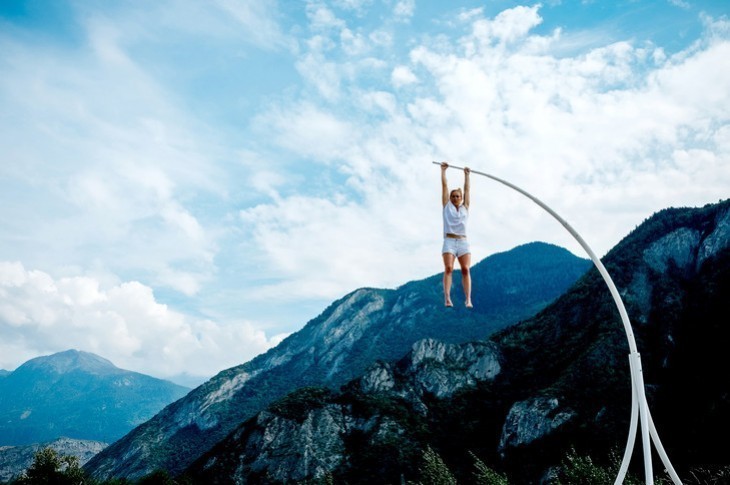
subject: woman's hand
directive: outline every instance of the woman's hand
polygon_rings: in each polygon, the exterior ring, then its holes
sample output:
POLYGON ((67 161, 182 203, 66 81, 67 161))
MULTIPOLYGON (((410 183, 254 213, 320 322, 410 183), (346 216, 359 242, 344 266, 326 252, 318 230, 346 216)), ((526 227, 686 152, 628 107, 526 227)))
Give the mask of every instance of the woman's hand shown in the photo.
POLYGON ((441 166, 442 171, 444 171, 448 168, 448 164, 447 162, 443 162, 442 161, 441 166))

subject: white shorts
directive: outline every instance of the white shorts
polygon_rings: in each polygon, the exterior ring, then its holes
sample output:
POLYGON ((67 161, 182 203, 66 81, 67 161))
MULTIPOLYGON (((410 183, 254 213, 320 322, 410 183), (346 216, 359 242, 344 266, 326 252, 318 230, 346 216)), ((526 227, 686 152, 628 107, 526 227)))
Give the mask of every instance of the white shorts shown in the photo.
POLYGON ((461 239, 445 237, 444 240, 442 250, 442 254, 449 253, 455 255, 457 258, 470 253, 470 247, 467 238, 459 238, 461 239))

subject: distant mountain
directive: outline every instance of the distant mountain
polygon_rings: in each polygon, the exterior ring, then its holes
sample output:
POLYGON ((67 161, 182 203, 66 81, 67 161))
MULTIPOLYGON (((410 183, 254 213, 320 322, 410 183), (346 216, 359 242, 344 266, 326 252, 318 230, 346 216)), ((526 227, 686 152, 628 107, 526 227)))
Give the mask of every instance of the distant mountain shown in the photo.
POLYGON ((71 350, 48 356, 40 357, 28 361, 0 380, 0 445, 22 445, 50 441, 62 436, 78 439, 112 442, 121 437, 137 425, 153 416, 166 405, 185 395, 190 390, 170 382, 115 367, 111 362, 91 353, 71 350))
POLYGON ((88 460, 107 446, 106 443, 94 441, 76 440, 65 438, 60 438, 50 442, 20 446, 0 446, 0 483, 9 482, 14 478, 23 473, 33 462, 36 453, 43 448, 50 447, 65 456, 74 456, 78 458, 80 465, 84 465, 88 460))
MULTIPOLYGON (((590 455, 596 464, 609 464, 611 451, 623 452, 628 437, 631 397, 627 340, 619 315, 601 276, 592 269, 561 297, 532 318, 494 334, 487 341, 456 344, 427 339, 415 343, 409 353, 397 362, 380 361, 336 392, 322 387, 302 388, 277 401, 244 423, 195 463, 186 473, 195 483, 278 483, 323 480, 353 484, 390 483, 418 480, 420 455, 427 445, 436 451, 462 484, 473 482, 474 462, 471 453, 497 471, 508 474, 510 483, 547 483, 547 477, 559 478, 559 466, 571 448, 590 455)), ((730 434, 730 380, 717 370, 727 367, 727 347, 730 337, 730 200, 700 208, 667 209, 652 216, 602 258, 627 307, 641 356, 650 411, 669 458, 686 483, 728 483, 715 480, 699 481, 695 472, 721 468, 730 472, 730 456, 717 439, 730 434)), ((640 434, 631 468, 643 478, 640 434)), ((654 472, 661 474, 663 466, 655 460, 654 472)))
POLYGON ((453 343, 482 339, 539 311, 563 293, 590 267, 590 262, 556 246, 543 243, 532 243, 484 259, 472 268, 474 287, 474 310, 464 309, 458 274, 455 279, 454 308, 443 308, 441 274, 408 283, 395 290, 359 289, 336 301, 301 330, 291 335, 275 348, 245 364, 222 372, 106 449, 87 464, 86 469, 98 478, 119 477, 138 478, 160 468, 177 474, 239 425, 273 401, 300 387, 318 385, 334 389, 362 373, 373 362, 380 359, 397 359, 406 353, 416 341, 430 337, 453 343))

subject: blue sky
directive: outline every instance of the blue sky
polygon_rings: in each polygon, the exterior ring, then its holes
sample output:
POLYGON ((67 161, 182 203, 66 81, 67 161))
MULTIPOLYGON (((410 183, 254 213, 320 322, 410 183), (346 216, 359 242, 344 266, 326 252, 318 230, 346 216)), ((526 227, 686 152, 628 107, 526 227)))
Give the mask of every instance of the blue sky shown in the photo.
MULTIPOLYGON (((206 2, 5 1, 0 4, 0 368, 12 370, 28 358, 72 348, 98 353, 122 367, 163 377, 208 376, 267 350, 321 312, 330 302, 359 287, 392 287, 441 272, 439 170, 430 161, 451 160, 511 181, 545 201, 574 226, 600 256, 651 214, 668 206, 699 206, 726 198, 730 184, 730 4, 725 1, 546 1, 540 4, 505 1, 342 0, 289 2, 219 0, 206 2)), ((475 261, 533 240, 549 241, 583 255, 560 225, 522 196, 483 178, 474 180, 470 232, 475 261)), ((461 173, 449 171, 450 184, 461 184, 461 173)))

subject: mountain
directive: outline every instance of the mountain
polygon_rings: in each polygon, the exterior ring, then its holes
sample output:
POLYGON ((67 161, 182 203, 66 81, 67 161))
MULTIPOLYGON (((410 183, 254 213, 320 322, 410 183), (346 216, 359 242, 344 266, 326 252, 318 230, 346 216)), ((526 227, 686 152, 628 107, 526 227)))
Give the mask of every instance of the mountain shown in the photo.
POLYGON ((5 377, 10 374, 10 372, 6 370, 2 369, 0 369, 0 378, 1 380, 4 376, 5 377))
POLYGON ((0 483, 9 482, 22 473, 32 464, 36 453, 42 449, 48 447, 52 448, 64 456, 74 456, 78 458, 80 466, 85 464, 88 460, 107 446, 107 444, 102 442, 83 440, 75 440, 67 438, 60 438, 50 442, 20 446, 0 446, 0 483))
POLYGON ((166 405, 184 396, 190 390, 170 382, 115 367, 111 362, 91 353, 69 350, 63 352, 30 360, 0 380, 0 445, 24 445, 52 440, 61 436, 79 439, 111 442, 121 437, 135 427, 153 416, 166 405))
MULTIPOLYGON (((560 478, 560 464, 573 448, 608 467, 612 451, 623 452, 628 434, 631 400, 627 339, 616 307, 599 273, 592 269, 561 297, 530 319, 497 332, 485 341, 456 344, 427 339, 415 343, 409 353, 397 362, 380 361, 336 392, 322 387, 302 388, 277 401, 239 426, 186 471, 194 483, 280 483, 318 479, 338 483, 397 483, 418 479, 421 452, 428 446, 437 452, 461 483, 473 483, 474 460, 470 452, 515 483, 545 483, 548 478, 560 478)), ((674 467, 687 483, 721 483, 717 481, 696 481, 699 473, 718 467, 730 473, 730 456, 717 439, 730 433, 730 382, 715 370, 726 368, 730 282, 730 200, 700 208, 666 209, 649 218, 602 259, 626 303, 641 356, 648 401, 655 425, 674 467)), ((631 468, 643 478, 640 446, 638 442, 631 468)), ((664 467, 655 461, 656 474, 664 467)))
POLYGON ((225 370, 106 449, 84 467, 97 478, 121 477, 138 478, 160 468, 177 474, 246 420, 275 400, 302 386, 324 386, 334 389, 361 374, 375 360, 401 358, 417 340, 430 337, 453 343, 485 338, 495 332, 533 315, 560 295, 590 267, 590 261, 575 256, 563 248, 543 243, 531 243, 485 259, 472 267, 474 309, 468 310, 459 304, 460 288, 454 288, 455 308, 443 308, 441 275, 408 283, 394 290, 364 288, 355 291, 330 305, 325 311, 271 350, 240 366, 225 370))

